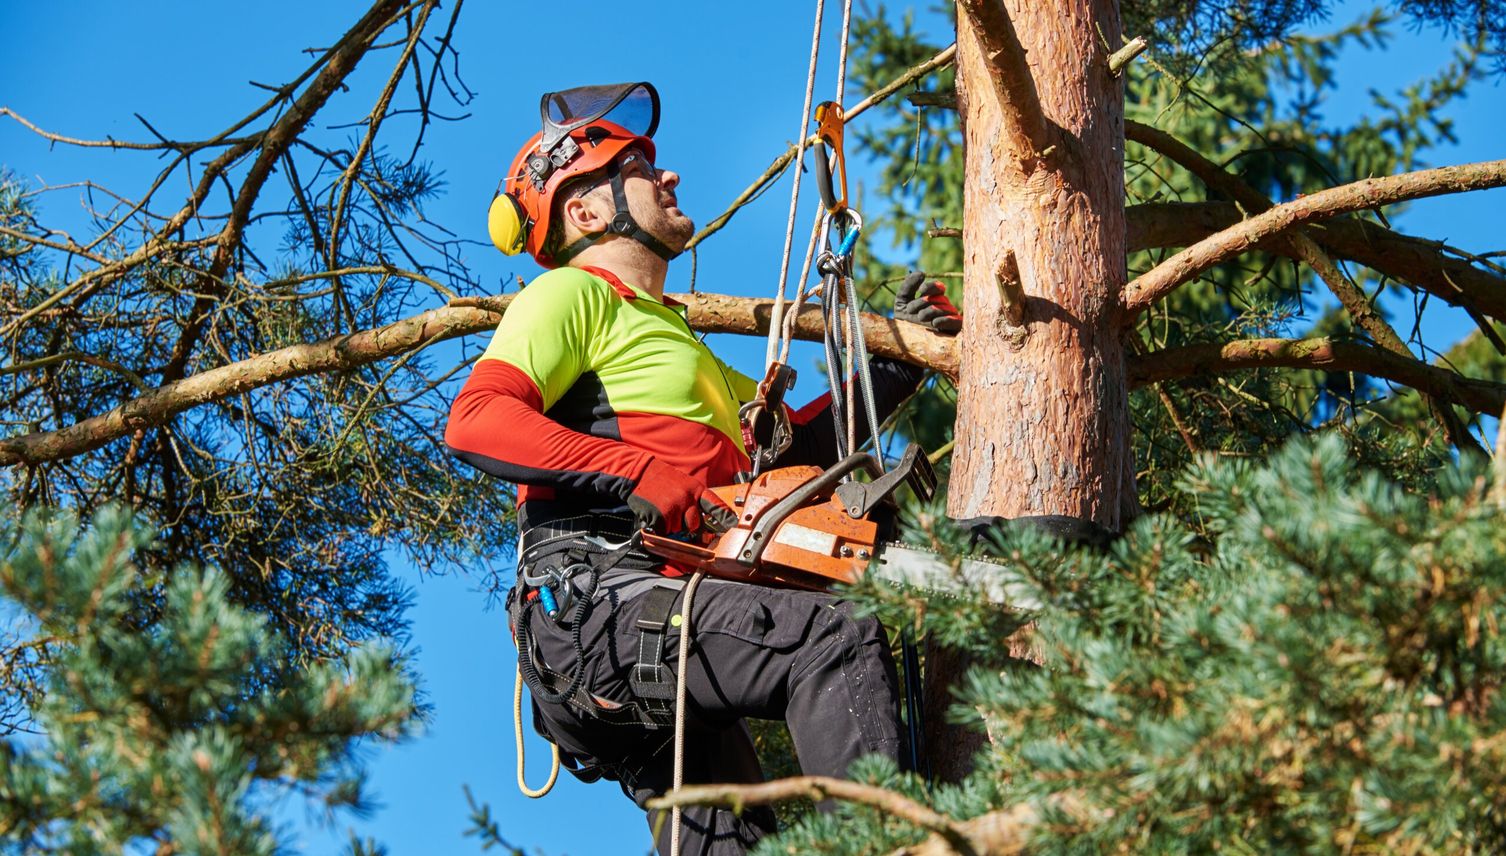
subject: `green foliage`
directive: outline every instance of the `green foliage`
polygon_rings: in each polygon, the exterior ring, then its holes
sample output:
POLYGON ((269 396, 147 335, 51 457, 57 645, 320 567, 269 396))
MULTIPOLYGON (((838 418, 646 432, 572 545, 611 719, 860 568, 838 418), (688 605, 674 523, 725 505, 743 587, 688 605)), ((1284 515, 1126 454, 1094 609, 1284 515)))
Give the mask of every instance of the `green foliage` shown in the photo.
MULTIPOLYGON (((74 515, 32 513, 0 535, 9 545, 0 564, 0 590, 26 613, 28 624, 51 643, 45 691, 31 712, 43 739, 0 743, 0 832, 20 852, 118 853, 150 844, 172 852, 238 854, 277 853, 281 842, 262 812, 273 791, 292 791, 318 798, 327 809, 366 807, 353 751, 362 739, 396 740, 415 722, 414 684, 400 655, 380 645, 361 646, 342 658, 303 668, 290 658, 288 647, 266 618, 231 604, 229 578, 219 571, 180 566, 166 582, 154 581, 135 559, 151 547, 154 534, 119 508, 106 508, 85 528, 74 515), (137 601, 160 590, 162 599, 154 620, 143 624, 137 601)), ((374 852, 371 845, 356 843, 358 852, 374 852)))
MULTIPOLYGON (((295 658, 308 663, 337 659, 362 641, 403 636, 408 590, 390 574, 389 559, 399 554, 417 567, 442 571, 508 552, 515 541, 512 490, 455 465, 441 442, 454 378, 471 360, 460 347, 438 347, 349 371, 312 374, 205 404, 75 458, 0 472, 0 491, 18 508, 68 508, 85 517, 109 502, 123 502, 160 534, 135 560, 150 571, 137 602, 140 622, 153 621, 177 564, 204 561, 226 574, 230 601, 268 617, 295 658)), ((53 188, 35 188, 0 170, 0 298, 12 324, 23 311, 67 295, 57 306, 22 323, 7 340, 8 365, 0 371, 0 419, 17 435, 76 426, 162 384, 297 344, 314 343, 412 316, 454 287, 474 285, 457 258, 459 239, 425 224, 422 207, 445 188, 437 170, 422 160, 396 158, 379 145, 359 164, 335 249, 330 238, 346 162, 359 144, 342 131, 323 144, 320 121, 285 155, 263 197, 284 199, 256 215, 258 243, 235 250, 228 272, 211 276, 216 234, 224 225, 217 195, 166 245, 80 291, 68 289, 102 259, 119 259, 152 240, 161 218, 134 215, 128 202, 102 207, 78 240, 92 245, 86 260, 67 253, 59 231, 40 219, 53 188)), ((30 699, 39 679, 36 661, 0 638, 0 661, 19 665, 0 672, 0 698, 30 699)), ((0 706, 0 734, 25 726, 24 703, 0 706)))
MULTIPOLYGON (((1168 515, 1146 516, 1107 551, 1072 550, 1026 529, 995 533, 984 553, 1010 566, 1041 604, 1033 643, 1044 665, 985 663, 968 674, 951 714, 986 730, 992 740, 961 791, 939 789, 933 805, 959 819, 1024 802, 1039 807, 1048 821, 1036 827, 1031 852, 1266 853, 1379 853, 1499 852, 1506 785, 1500 734, 1506 731, 1506 705, 1499 690, 1506 671, 1506 603, 1506 535, 1502 509, 1487 497, 1488 475, 1474 459, 1443 468, 1427 492, 1408 489, 1360 465, 1340 437, 1292 440, 1266 463, 1202 455, 1177 482, 1197 514, 1187 523, 1168 515)), ((844 818, 808 820, 764 852, 878 852, 894 843, 893 825, 854 808, 844 818), (844 850, 818 843, 845 838, 844 850), (852 841, 883 843, 866 851, 852 841)), ((965 600, 931 598, 926 626, 950 639, 989 638, 998 613, 965 600)), ((965 548, 967 535, 932 517, 913 536, 954 551, 965 548)), ((896 607, 896 596, 872 585, 863 594, 879 610, 896 607)), ((914 782, 890 777, 883 784, 914 792, 914 782)))

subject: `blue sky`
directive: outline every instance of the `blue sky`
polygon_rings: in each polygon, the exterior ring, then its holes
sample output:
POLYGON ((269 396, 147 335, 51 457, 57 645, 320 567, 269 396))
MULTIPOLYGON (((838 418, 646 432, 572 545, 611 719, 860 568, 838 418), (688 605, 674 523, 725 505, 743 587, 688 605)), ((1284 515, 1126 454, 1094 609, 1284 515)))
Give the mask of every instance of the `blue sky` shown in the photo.
MULTIPOLYGON (((457 39, 465 79, 477 95, 464 122, 435 124, 427 136, 426 156, 445 172, 449 192, 425 211, 431 219, 481 241, 467 257, 487 291, 538 272, 531 262, 504 258, 485 245, 484 214, 500 173, 523 137, 536 130, 538 94, 569 85, 649 78, 666 102, 658 140, 661 164, 681 172, 680 206, 702 223, 717 215, 795 137, 811 33, 811 2, 606 4, 590 0, 565 7, 472 1, 463 8, 457 39), (550 14, 562 15, 572 29, 564 47, 549 44, 550 14)), ((294 76, 307 61, 302 49, 333 42, 365 4, 268 0, 256 4, 146 0, 130 3, 8 3, 0 13, 8 56, 0 75, 0 101, 50 131, 86 138, 147 139, 137 112, 169 137, 194 138, 221 128, 266 98, 247 81, 278 84, 294 76)), ((372 790, 384 807, 369 818, 338 817, 332 828, 310 821, 296 800, 279 813, 305 853, 334 852, 349 828, 387 843, 394 854, 476 853, 476 841, 462 837, 467 813, 462 784, 490 806, 512 843, 553 854, 642 853, 649 847, 642 815, 609 783, 583 787, 565 775, 555 793, 541 801, 524 800, 514 787, 511 710, 514 653, 501 617, 474 591, 480 574, 429 574, 400 562, 395 569, 416 591, 412 633, 435 719, 422 737, 401 746, 368 749, 372 790)), ((700 252, 699 288, 741 295, 769 295, 776 285, 789 188, 785 180, 700 252)), ((12 122, 0 120, 0 163, 36 183, 59 184, 93 177, 130 195, 143 189, 157 165, 152 155, 50 147, 12 122)), ((1436 32, 1399 29, 1390 52, 1346 55, 1328 119, 1340 122, 1369 110, 1368 88, 1392 90, 1434 70, 1447 57, 1447 40, 1436 32)), ((1506 191, 1420 201, 1395 221, 1399 228, 1479 251, 1498 248, 1506 191)), ((1487 83, 1452 111, 1461 144, 1431 153, 1433 165, 1502 157, 1506 107, 1501 86, 1487 83)), ((363 114, 392 61, 386 53, 366 66, 323 115, 326 123, 355 121, 363 114)), ((715 336, 713 345, 749 375, 762 373, 762 342, 715 336)), ((1426 328, 1429 345, 1442 348, 1470 329, 1458 314, 1436 313, 1426 328)), ((834 90, 837 9, 829 8, 818 100, 834 90)), ((83 227, 78 191, 50 195, 43 215, 83 227)), ((530 782, 540 782, 548 764, 544 745, 532 738, 530 782)), ((689 275, 688 259, 671 268, 669 290, 685 290, 689 275)), ((1334 24, 1354 19, 1369 5, 1353 3, 1333 13, 1334 24)), ((796 401, 815 396, 820 380, 807 371, 796 401)), ((405 137, 400 117, 383 130, 395 141, 405 137)))

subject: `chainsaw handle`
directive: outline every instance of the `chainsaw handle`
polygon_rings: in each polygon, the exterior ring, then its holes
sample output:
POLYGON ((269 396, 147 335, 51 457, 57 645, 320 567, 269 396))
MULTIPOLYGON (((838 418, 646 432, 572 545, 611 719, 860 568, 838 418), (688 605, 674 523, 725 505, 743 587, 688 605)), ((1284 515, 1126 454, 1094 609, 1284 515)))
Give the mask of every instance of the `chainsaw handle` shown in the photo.
POLYGON ((809 481, 802 484, 783 498, 768 507, 756 521, 742 551, 738 555, 739 562, 746 565, 756 565, 760 560, 765 549, 772 540, 774 530, 792 513, 805 505, 811 498, 824 493, 830 493, 843 478, 860 468, 864 469, 873 477, 882 476, 882 470, 871 455, 859 452, 848 456, 809 481))

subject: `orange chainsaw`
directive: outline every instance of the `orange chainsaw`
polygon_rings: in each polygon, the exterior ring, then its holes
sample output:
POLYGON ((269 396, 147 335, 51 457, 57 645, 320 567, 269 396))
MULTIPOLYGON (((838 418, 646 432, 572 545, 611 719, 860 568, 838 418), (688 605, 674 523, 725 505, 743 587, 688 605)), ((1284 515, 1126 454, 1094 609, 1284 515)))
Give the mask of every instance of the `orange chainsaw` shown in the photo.
POLYGON ((922 502, 932 498, 937 476, 920 446, 912 443, 897 466, 885 474, 871 455, 856 453, 825 470, 811 466, 784 467, 765 472, 744 483, 711 489, 738 514, 737 526, 721 534, 703 534, 693 542, 644 532, 641 545, 649 552, 692 570, 727 579, 824 591, 834 582, 851 583, 860 577, 881 549, 882 540, 890 536, 896 505, 892 496, 902 484, 909 484, 922 502), (861 472, 872 480, 865 482, 852 477, 861 472))

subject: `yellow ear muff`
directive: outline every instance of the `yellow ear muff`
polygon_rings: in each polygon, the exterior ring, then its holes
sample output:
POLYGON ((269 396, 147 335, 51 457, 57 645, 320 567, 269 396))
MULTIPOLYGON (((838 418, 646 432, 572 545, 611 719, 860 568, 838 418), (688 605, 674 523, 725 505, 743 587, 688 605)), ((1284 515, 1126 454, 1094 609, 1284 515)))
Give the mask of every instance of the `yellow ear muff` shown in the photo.
POLYGON ((519 202, 511 194, 499 193, 492 200, 488 214, 488 233, 493 244, 505 255, 515 255, 523 250, 529 226, 525 212, 519 202))

